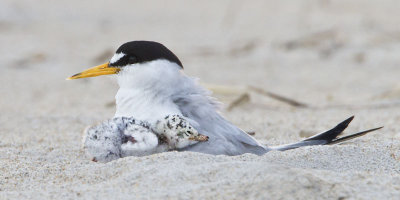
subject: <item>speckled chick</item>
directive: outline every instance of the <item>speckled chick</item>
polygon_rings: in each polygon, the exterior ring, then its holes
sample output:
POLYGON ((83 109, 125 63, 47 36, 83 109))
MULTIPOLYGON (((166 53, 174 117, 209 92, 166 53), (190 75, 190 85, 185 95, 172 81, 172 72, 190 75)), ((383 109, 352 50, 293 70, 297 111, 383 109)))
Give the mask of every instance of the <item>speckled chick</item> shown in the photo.
POLYGON ((208 141, 208 136, 203 135, 198 132, 186 119, 179 115, 168 115, 162 120, 157 121, 154 129, 157 134, 162 138, 164 137, 164 139, 168 145, 170 149, 181 149, 197 143, 198 141, 203 142, 208 141))

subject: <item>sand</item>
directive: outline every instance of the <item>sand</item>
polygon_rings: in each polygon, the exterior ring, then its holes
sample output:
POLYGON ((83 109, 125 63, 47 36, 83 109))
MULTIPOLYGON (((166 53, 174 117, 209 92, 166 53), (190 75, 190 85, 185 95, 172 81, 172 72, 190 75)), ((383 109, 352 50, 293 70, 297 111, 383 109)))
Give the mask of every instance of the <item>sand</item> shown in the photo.
POLYGON ((400 195, 400 56, 400 19, 397 14, 400 6, 399 1, 328 1, 324 0, 287 2, 281 1, 156 1, 151 3, 124 1, 112 2, 3 0, 0 4, 0 95, 0 199, 265 199, 398 199, 400 195), (118 87, 113 77, 101 77, 83 80, 65 81, 66 77, 87 68, 107 61, 118 46, 127 41, 140 39, 153 40, 163 43, 177 54, 183 63, 186 74, 200 78, 202 84, 245 88, 250 85, 306 103, 306 108, 294 107, 248 90, 250 100, 229 110, 225 108, 241 94, 223 94, 217 91, 214 95, 224 103, 223 115, 242 129, 256 132, 255 137, 264 143, 275 145, 293 142, 330 128, 351 115, 357 115, 346 133, 382 126, 382 130, 340 145, 309 147, 283 152, 270 152, 263 156, 247 154, 233 157, 186 152, 169 152, 143 157, 128 157, 104 164, 89 161, 81 148, 81 133, 85 127, 113 116, 115 110, 113 106, 114 96, 118 87))

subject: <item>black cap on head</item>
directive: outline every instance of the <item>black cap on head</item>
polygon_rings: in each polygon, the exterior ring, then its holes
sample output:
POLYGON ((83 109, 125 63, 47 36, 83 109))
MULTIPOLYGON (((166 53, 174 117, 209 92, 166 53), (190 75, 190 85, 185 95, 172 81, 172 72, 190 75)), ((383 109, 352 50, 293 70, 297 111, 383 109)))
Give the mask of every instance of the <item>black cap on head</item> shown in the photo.
POLYGON ((183 69, 183 66, 178 57, 167 48, 163 45, 159 43, 151 41, 132 41, 126 43, 122 45, 117 49, 116 53, 122 53, 126 55, 122 57, 118 60, 113 63, 110 63, 110 66, 118 67, 122 67, 130 64, 141 63, 155 60, 160 59, 164 59, 177 64, 183 69))

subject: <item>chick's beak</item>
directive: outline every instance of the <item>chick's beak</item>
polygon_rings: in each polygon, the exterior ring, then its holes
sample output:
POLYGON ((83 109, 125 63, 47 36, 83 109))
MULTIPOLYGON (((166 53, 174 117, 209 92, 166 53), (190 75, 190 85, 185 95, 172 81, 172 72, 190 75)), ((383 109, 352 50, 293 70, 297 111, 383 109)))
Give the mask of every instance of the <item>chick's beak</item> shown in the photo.
POLYGON ((69 80, 83 78, 100 76, 101 75, 106 75, 115 74, 119 72, 120 70, 120 68, 114 67, 109 66, 109 63, 104 63, 106 64, 99 65, 88 69, 84 71, 74 75, 66 79, 69 80))

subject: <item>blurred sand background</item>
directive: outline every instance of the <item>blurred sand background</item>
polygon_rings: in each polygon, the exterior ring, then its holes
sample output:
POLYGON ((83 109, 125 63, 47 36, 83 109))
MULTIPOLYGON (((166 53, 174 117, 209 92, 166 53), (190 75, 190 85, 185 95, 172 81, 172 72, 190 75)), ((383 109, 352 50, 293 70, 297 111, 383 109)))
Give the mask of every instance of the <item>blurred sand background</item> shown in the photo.
MULTIPOLYGON (((375 1, 317 0, 281 1, 80 1, 63 0, 57 1, 1 0, 0 5, 0 177, 0 199, 134 199, 373 199, 398 199, 400 195, 400 33, 400 1, 390 0, 375 1), (379 126, 386 126, 382 130, 341 145, 310 147, 284 152, 272 152, 265 155, 215 156, 186 152, 182 153, 170 152, 139 158, 131 157, 104 164, 88 161, 81 149, 81 132, 85 127, 114 116, 113 100, 118 87, 112 76, 65 82, 66 77, 90 67, 107 61, 119 45, 130 40, 153 40, 163 43, 181 58, 187 75, 200 78, 203 84, 242 88, 254 86, 306 103, 308 108, 294 107, 248 90, 249 100, 229 110, 225 106, 221 113, 244 130, 255 131, 255 138, 271 145, 293 142, 330 128, 351 115, 357 116, 346 132, 350 133, 379 126)), ((227 106, 238 97, 239 93, 219 93, 213 94, 227 106)))

